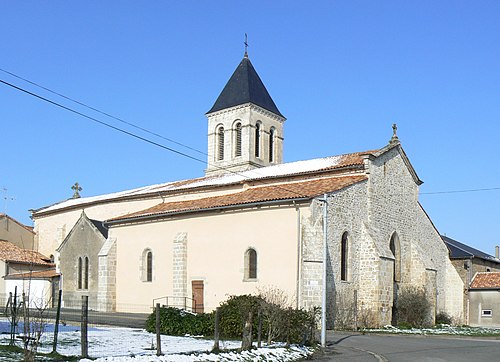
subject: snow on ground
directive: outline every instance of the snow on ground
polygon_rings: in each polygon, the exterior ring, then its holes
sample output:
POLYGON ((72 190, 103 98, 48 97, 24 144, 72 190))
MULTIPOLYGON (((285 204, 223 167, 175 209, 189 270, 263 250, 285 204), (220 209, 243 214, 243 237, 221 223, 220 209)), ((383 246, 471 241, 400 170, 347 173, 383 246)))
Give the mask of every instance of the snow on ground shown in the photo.
POLYGON ((398 334, 411 334, 434 335, 462 335, 467 336, 474 335, 472 336, 485 335, 491 335, 493 334, 500 335, 500 328, 484 328, 480 327, 458 326, 454 326, 445 324, 441 324, 438 328, 421 328, 401 329, 394 326, 388 325, 384 326, 384 328, 376 329, 369 329, 365 331, 370 332, 378 332, 398 334))
MULTIPOLYGON (((291 361, 305 357, 312 353, 312 349, 308 349, 304 347, 294 347, 287 349, 280 345, 267 348, 262 348, 242 353, 228 352, 217 355, 206 353, 212 349, 214 341, 197 337, 187 337, 161 336, 161 348, 164 356, 156 357, 156 349, 150 348, 156 345, 156 335, 139 329, 102 326, 88 328, 89 347, 88 352, 89 356, 100 362, 109 361, 115 362, 132 361, 136 362, 175 361, 253 361, 291 361)), ((66 356, 81 355, 80 332, 79 326, 65 325, 60 325, 59 328, 57 352, 66 356)), ((41 340, 39 352, 47 353, 52 351, 53 333, 53 325, 47 325, 41 340)), ((0 344, 5 345, 9 343, 10 324, 6 318, 0 320, 0 344)), ((241 341, 220 341, 220 348, 224 350, 238 349, 241 345, 241 341)), ((23 332, 23 323, 19 322, 18 331, 23 332)), ((6 361, 11 359, 3 359, 0 354, 0 361, 6 361)), ((16 345, 20 346, 22 341, 18 340, 16 345)), ((81 361, 91 362, 90 358, 81 361)))

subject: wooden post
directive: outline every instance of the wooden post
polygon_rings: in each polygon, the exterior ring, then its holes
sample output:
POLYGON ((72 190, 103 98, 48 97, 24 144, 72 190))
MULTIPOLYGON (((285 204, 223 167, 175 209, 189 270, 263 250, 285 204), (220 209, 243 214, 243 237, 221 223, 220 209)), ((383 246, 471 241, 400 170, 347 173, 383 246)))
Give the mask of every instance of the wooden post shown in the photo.
POLYGON ((214 329, 214 345, 212 351, 216 353, 220 351, 219 340, 219 332, 220 312, 220 308, 218 307, 217 306, 215 314, 214 329))
POLYGON ((156 316, 156 327, 157 347, 157 356, 161 356, 162 355, 161 346, 160 324, 160 303, 156 303, 156 308, 155 312, 156 316))
POLYGON ((358 329, 358 311, 357 290, 354 290, 354 323, 355 331, 359 330, 358 329))
POLYGON ((252 330, 253 316, 253 312, 249 310, 248 315, 248 316, 245 322, 243 330, 242 343, 241 351, 250 350, 252 346, 252 330))
POLYGON ((258 312, 258 333, 257 337, 258 339, 258 343, 257 347, 260 348, 261 348, 262 336, 262 309, 263 308, 259 307, 258 312))
POLYGON ((62 291, 60 288, 58 295, 58 302, 57 306, 56 319, 54 327, 54 333, 53 348, 52 352, 55 353, 57 349, 58 330, 60 318, 61 301, 62 297, 62 291))
POLYGON ((88 356, 88 296, 82 296, 82 300, 81 321, 81 357, 83 358, 87 358, 88 356))

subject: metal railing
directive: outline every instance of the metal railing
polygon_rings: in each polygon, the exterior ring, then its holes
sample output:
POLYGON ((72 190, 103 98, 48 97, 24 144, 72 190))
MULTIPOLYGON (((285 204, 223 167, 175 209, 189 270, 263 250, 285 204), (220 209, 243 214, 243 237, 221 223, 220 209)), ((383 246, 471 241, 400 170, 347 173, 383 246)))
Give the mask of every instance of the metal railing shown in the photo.
POLYGON ((186 310, 192 312, 196 312, 196 303, 194 299, 186 297, 168 296, 158 297, 153 299, 152 307, 154 309, 157 303, 160 303, 162 307, 173 307, 186 310))

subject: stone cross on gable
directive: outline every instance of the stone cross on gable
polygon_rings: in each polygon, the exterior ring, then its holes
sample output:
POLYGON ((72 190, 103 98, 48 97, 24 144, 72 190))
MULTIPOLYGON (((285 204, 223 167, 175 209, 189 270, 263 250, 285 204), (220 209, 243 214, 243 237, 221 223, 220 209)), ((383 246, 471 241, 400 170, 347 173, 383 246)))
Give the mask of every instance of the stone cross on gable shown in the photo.
POLYGON ((399 140, 397 134, 397 124, 394 123, 392 126, 393 134, 391 140, 388 142, 391 144, 399 143, 399 140))
POLYGON ((71 188, 73 191, 74 189, 74 193, 72 197, 73 198, 79 198, 81 197, 79 193, 82 189, 77 181, 71 188))

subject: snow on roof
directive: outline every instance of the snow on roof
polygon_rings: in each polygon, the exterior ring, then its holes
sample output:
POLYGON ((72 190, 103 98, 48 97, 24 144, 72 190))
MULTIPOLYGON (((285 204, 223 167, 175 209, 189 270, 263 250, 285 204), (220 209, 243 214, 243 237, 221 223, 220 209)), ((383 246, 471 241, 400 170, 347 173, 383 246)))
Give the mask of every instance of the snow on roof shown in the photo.
POLYGON ((324 170, 333 169, 362 164, 363 160, 362 155, 369 154, 375 151, 368 151, 366 152, 354 153, 336 156, 286 163, 240 172, 234 172, 221 175, 204 177, 152 185, 129 190, 102 195, 70 199, 52 205, 47 207, 43 207, 34 211, 33 215, 39 214, 92 203, 131 197, 138 197, 160 192, 177 191, 210 186, 221 186, 239 183, 243 181, 254 180, 304 174, 324 170))

